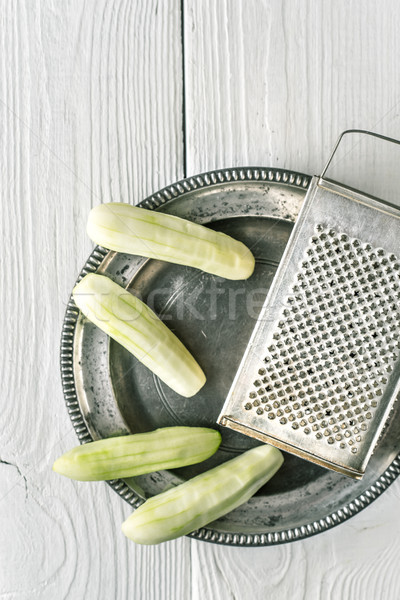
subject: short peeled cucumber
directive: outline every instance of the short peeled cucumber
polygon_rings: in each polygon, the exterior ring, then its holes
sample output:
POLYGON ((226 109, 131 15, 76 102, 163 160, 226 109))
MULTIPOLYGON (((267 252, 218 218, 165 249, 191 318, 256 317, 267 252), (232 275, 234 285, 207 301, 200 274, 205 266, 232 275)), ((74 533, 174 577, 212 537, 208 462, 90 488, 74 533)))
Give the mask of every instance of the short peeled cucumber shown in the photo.
POLYGON ((75 447, 56 460, 53 466, 53 470, 62 475, 80 481, 91 481, 108 480, 126 477, 132 477, 165 469, 171 469, 191 465, 205 460, 214 454, 220 445, 221 437, 219 432, 210 428, 177 426, 162 428, 146 433, 128 435, 99 440, 75 447))
POLYGON ((147 305, 120 286, 104 276, 96 274, 88 274, 76 285, 73 291, 73 297, 76 304, 86 317, 116 341, 123 346, 170 387, 179 394, 185 397, 190 397, 196 394, 204 384, 206 380, 204 373, 193 357, 178 338, 168 328, 147 305))
POLYGON ((246 279, 253 273, 255 261, 251 251, 242 243, 225 234, 175 216, 145 209, 123 203, 109 203, 95 206, 89 214, 87 229, 88 235, 94 242, 111 250, 128 253, 194 267, 215 275, 234 280, 246 279))
POLYGON ((253 495, 276 473, 283 463, 283 456, 279 450, 274 447, 265 444, 252 449, 216 467, 193 478, 178 486, 149 499, 134 512, 122 525, 123 533, 138 544, 155 544, 167 541, 189 533, 219 518, 245 502, 253 495))

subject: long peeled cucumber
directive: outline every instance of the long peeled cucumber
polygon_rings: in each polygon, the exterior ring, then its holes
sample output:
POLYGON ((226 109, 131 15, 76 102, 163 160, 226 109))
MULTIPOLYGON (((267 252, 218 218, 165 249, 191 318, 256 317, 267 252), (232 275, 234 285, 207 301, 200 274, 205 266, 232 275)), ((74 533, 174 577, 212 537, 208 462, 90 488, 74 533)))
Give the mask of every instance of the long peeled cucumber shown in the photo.
POLYGON ((186 397, 190 397, 197 393, 206 381, 205 375, 196 361, 180 341, 146 304, 106 277, 95 274, 88 274, 76 285, 73 291, 73 297, 76 304, 86 317, 123 346, 170 387, 179 394, 186 397))
POLYGON ((152 432, 115 437, 92 442, 74 448, 66 453, 56 460, 53 466, 53 470, 72 479, 83 481, 109 480, 124 477, 131 477, 153 472, 158 470, 176 468, 194 464, 205 460, 215 453, 220 444, 221 436, 219 432, 208 428, 179 426, 158 429, 152 432))
POLYGON ((148 210, 122 203, 109 203, 96 206, 90 211, 87 227, 88 236, 98 244, 112 250, 143 256, 198 268, 206 272, 234 280, 246 279, 251 275, 254 269, 255 260, 250 250, 242 243, 224 234, 175 216, 148 210))
POLYGON ((149 499, 134 512, 122 525, 123 534, 140 544, 155 544, 170 540, 189 533, 217 519, 245 502, 275 474, 283 463, 283 457, 280 451, 270 445, 261 445, 246 452, 239 456, 189 480, 178 486, 149 499))

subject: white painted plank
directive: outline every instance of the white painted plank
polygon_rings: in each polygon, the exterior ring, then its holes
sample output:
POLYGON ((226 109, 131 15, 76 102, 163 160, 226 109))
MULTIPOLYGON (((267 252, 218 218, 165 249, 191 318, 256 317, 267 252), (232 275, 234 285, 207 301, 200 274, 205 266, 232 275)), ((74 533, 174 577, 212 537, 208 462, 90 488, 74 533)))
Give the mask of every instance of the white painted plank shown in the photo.
MULTIPOLYGON (((313 0, 218 0, 184 0, 185 79, 187 171, 189 175, 226 166, 258 165, 280 167, 311 173, 320 171, 339 133, 344 129, 356 127, 374 130, 393 137, 400 137, 400 73, 398 69, 399 45, 397 26, 400 16, 400 6, 398 2, 368 0, 362 3, 340 0, 320 2, 313 0)), ((400 553, 398 506, 400 485, 398 481, 379 500, 358 516, 329 532, 302 542, 272 548, 246 549, 211 546, 193 542, 192 553, 193 600, 205 598, 226 599, 344 599, 384 598, 394 600, 400 596, 400 575, 397 567, 400 553)))
POLYGON ((393 137, 400 137, 400 72, 398 68, 400 41, 396 31, 400 15, 400 5, 394 0, 378 3, 374 0, 367 0, 361 5, 355 0, 330 0, 323 2, 312 0, 218 0, 185 0, 185 57, 187 157, 188 174, 229 166, 258 165, 288 168, 309 173, 319 173, 341 130, 353 127, 376 130, 393 137))
POLYGON ((282 600, 288 598, 295 600, 310 599, 332 600, 376 598, 395 600, 399 597, 400 587, 398 564, 400 557, 398 506, 400 487, 397 483, 365 511, 333 530, 304 541, 268 548, 230 548, 206 545, 198 543, 192 548, 193 600, 211 597, 216 600, 226 600, 234 598, 261 600, 268 598, 272 600, 282 600))
POLYGON ((51 464, 57 456, 77 442, 64 407, 59 377, 58 352, 61 325, 66 303, 74 281, 92 246, 84 230, 89 207, 100 201, 121 200, 136 201, 183 175, 181 22, 179 1, 54 1, 46 0, 39 2, 0 2, 0 68, 1 262, 0 459, 0 598, 5 599, 62 599, 185 598, 190 579, 189 539, 154 548, 142 548, 126 541, 119 526, 131 510, 106 484, 77 484, 51 473, 51 464))

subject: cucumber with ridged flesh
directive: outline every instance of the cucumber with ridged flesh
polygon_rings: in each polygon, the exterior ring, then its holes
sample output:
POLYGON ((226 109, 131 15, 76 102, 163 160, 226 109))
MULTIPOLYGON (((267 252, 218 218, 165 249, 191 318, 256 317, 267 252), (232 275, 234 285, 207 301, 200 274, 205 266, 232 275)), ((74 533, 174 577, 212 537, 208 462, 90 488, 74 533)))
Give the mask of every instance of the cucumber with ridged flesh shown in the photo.
POLYGON ((161 470, 181 467, 198 463, 205 460, 215 453, 220 444, 221 436, 218 431, 209 428, 178 426, 162 428, 149 432, 115 437, 91 442, 74 448, 66 453, 56 460, 53 466, 53 470, 60 474, 79 481, 89 481, 108 480, 126 477, 132 477, 161 470))
POLYGON ((86 317, 111 337, 122 345, 172 389, 182 396, 190 397, 196 394, 204 384, 206 380, 204 373, 193 357, 183 344, 146 304, 107 277, 96 274, 88 274, 76 285, 73 291, 73 297, 76 304, 86 317))
POLYGON ((89 214, 87 229, 89 237, 96 243, 108 249, 194 267, 209 273, 234 280, 246 279, 251 275, 254 269, 255 260, 250 250, 242 243, 223 233, 175 216, 122 203, 108 203, 95 206, 89 214))
POLYGON ((274 447, 265 444, 252 449, 163 493, 150 498, 135 511, 122 525, 123 533, 138 544, 155 544, 174 539, 202 527, 226 514, 245 502, 275 474, 283 463, 283 457, 280 451, 274 447))

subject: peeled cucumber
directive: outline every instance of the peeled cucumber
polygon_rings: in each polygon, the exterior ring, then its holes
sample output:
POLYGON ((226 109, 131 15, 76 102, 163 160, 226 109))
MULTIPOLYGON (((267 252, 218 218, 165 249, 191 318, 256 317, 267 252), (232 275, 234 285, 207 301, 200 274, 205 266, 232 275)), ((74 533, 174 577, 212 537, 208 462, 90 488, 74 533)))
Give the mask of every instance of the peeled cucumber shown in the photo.
POLYGON ((87 481, 108 480, 126 477, 131 477, 166 469, 176 468, 194 464, 205 460, 215 453, 220 444, 221 436, 219 432, 208 428, 178 426, 158 429, 147 433, 135 434, 99 440, 76 447, 66 453, 56 460, 53 466, 53 470, 60 474, 76 480, 87 481))
POLYGON ((178 486, 149 499, 134 512, 122 525, 122 531, 127 537, 140 544, 155 544, 170 540, 189 533, 219 518, 245 502, 275 474, 283 463, 283 456, 278 449, 265 444, 252 449, 178 486))
POLYGON ((76 285, 73 291, 73 297, 76 304, 85 316, 111 337, 123 346, 170 387, 179 394, 186 397, 190 397, 197 393, 204 384, 206 380, 204 373, 196 361, 182 343, 168 328, 146 304, 107 277, 96 274, 88 274, 76 285))
POLYGON ((227 235, 178 217, 122 203, 109 203, 96 206, 90 211, 87 227, 87 233, 94 242, 108 249, 166 261, 198 268, 206 272, 234 280, 246 279, 253 273, 255 261, 251 251, 242 243, 227 235))

